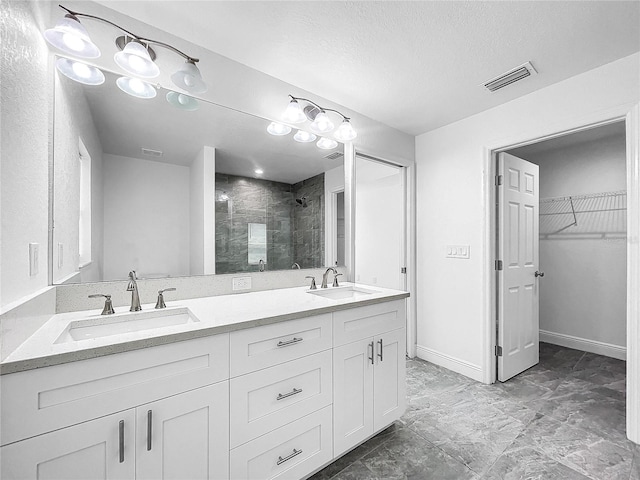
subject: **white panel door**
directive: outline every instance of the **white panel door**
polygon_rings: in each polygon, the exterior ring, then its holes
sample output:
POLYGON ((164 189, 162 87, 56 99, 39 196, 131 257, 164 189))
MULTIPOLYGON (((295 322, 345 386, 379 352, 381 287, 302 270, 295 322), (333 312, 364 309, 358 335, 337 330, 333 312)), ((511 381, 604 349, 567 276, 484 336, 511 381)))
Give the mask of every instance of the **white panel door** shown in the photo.
POLYGON ((372 337, 335 348, 333 356, 334 400, 334 456, 337 457, 368 437, 373 433, 373 398, 374 344, 372 337))
POLYGON ((402 416, 405 410, 406 401, 405 362, 405 341, 406 337, 404 327, 375 337, 375 343, 376 363, 374 371, 374 430, 376 431, 390 424, 402 416))
POLYGON ((135 415, 133 409, 104 417, 4 446, 0 450, 0 478, 10 480, 26 479, 51 480, 90 480, 131 479, 135 478, 135 415))
POLYGON ((539 359, 539 295, 537 270, 539 266, 539 189, 538 166, 509 154, 500 152, 498 168, 503 182, 498 188, 499 209, 498 238, 498 258, 502 260, 503 269, 498 271, 498 304, 499 334, 498 343, 502 348, 502 355, 498 357, 498 377, 500 381, 505 381, 538 363, 539 359))
POLYGON ((229 430, 227 414, 229 407, 228 380, 136 408, 137 424, 136 450, 137 454, 136 479, 165 480, 170 479, 181 480, 185 479, 196 480, 227 479, 229 475, 229 430))

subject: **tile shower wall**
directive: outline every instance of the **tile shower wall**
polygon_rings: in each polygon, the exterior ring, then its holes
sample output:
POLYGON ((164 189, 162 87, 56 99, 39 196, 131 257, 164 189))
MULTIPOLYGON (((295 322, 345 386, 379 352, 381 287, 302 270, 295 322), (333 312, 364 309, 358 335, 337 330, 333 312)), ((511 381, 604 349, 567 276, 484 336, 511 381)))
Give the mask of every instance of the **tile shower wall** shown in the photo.
POLYGON ((215 214, 216 230, 216 273, 227 273, 257 271, 258 265, 248 263, 248 223, 262 223, 267 225, 267 247, 266 270, 289 269, 295 261, 303 268, 322 267, 324 255, 324 173, 292 185, 284 183, 216 173, 216 209, 215 214), (303 207, 295 201, 303 196, 307 196, 307 208, 303 207))

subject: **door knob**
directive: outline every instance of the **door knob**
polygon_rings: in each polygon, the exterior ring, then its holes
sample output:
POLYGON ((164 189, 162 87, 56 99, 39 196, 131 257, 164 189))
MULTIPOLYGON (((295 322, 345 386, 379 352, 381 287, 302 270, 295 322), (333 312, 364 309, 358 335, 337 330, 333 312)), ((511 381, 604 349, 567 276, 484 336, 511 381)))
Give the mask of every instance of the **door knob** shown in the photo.
POLYGON ((535 277, 544 277, 544 272, 537 271, 534 273, 535 277))

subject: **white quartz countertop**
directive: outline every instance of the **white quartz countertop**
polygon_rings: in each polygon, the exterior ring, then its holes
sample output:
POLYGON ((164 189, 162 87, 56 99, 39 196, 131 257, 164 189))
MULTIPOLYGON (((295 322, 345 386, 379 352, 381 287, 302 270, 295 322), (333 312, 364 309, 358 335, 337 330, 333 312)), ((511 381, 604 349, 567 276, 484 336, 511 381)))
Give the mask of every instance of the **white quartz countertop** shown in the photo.
MULTIPOLYGON (((116 319, 111 316, 101 316, 101 309, 58 314, 54 315, 36 332, 6 357, 0 365, 0 374, 6 374, 86 359, 237 330, 389 301, 409 297, 407 292, 376 287, 346 283, 336 288, 330 287, 322 292, 334 290, 336 294, 352 289, 361 289, 367 293, 348 298, 334 299, 311 294, 308 287, 300 287, 262 291, 167 302, 167 310, 154 310, 155 303, 142 305, 143 312, 156 312, 187 311, 198 321, 130 332, 109 334, 80 340, 59 340, 69 329, 71 323, 88 319, 93 322, 109 322, 116 319)), ((127 312, 127 307, 117 307, 116 311, 117 320, 135 319, 136 314, 127 312)))

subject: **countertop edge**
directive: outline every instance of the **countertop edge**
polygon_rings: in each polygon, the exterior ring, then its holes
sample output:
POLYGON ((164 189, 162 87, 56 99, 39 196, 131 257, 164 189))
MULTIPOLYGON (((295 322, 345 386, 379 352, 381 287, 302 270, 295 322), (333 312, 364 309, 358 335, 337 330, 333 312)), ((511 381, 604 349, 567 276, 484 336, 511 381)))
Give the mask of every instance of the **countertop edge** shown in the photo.
POLYGON ((211 327, 188 331, 162 335, 131 341, 118 343, 57 354, 4 363, 0 364, 0 376, 25 371, 95 358, 162 345, 204 337, 227 333, 234 331, 298 319, 360 307, 378 304, 408 298, 410 294, 406 292, 369 299, 364 299, 342 304, 331 305, 290 313, 249 320, 242 322, 211 327))

